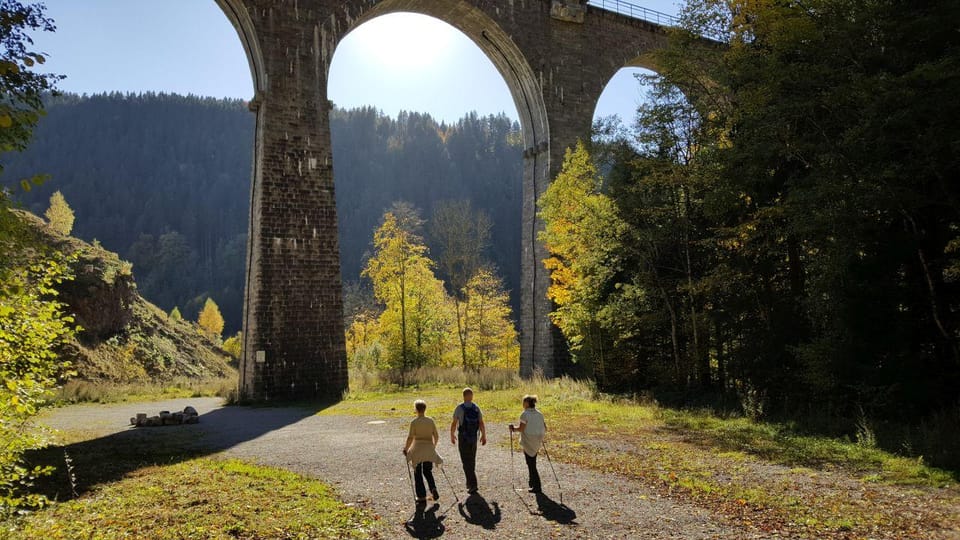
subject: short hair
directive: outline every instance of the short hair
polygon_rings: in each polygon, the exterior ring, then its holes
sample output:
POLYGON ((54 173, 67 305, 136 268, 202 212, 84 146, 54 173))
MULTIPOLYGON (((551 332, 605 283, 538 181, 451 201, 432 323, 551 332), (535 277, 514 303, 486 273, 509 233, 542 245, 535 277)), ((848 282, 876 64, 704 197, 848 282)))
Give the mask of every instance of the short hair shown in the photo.
POLYGON ((427 405, 425 401, 421 399, 417 399, 414 403, 416 410, 422 412, 426 410, 427 405))
POLYGON ((535 408, 538 398, 536 395, 532 395, 528 394, 523 397, 523 401, 524 403, 528 403, 531 408, 535 408))
POLYGON ((463 389, 463 395, 472 394, 473 394, 473 390, 469 387, 467 387, 463 389))

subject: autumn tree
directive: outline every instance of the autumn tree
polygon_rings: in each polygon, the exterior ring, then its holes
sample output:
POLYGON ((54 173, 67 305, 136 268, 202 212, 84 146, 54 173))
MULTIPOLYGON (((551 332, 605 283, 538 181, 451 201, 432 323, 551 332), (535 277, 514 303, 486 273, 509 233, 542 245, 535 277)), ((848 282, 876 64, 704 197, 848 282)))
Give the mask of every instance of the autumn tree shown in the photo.
POLYGON ((239 359, 242 353, 243 342, 242 341, 242 332, 239 332, 223 341, 221 348, 234 359, 239 359))
POLYGON ((611 200, 602 191, 602 181, 585 145, 579 141, 576 148, 567 150, 561 171, 538 201, 539 215, 545 224, 540 236, 551 256, 543 262, 552 276, 547 295, 557 306, 550 316, 563 333, 576 360, 584 363, 587 368, 602 373, 604 369, 604 342, 609 340, 603 325, 603 292, 607 290, 618 268, 617 258, 624 227, 611 200))
POLYGON ((517 339, 517 333, 512 320, 508 294, 504 291, 502 281, 490 268, 485 267, 477 270, 463 288, 463 325, 467 339, 464 348, 467 352, 464 367, 475 370, 484 367, 510 368, 515 369, 519 367, 519 343, 517 339))
POLYGON ((374 254, 368 261, 363 274, 372 281, 375 298, 385 307, 379 319, 380 330, 386 342, 387 354, 383 364, 399 371, 402 384, 407 372, 426 363, 438 353, 444 336, 445 308, 446 304, 443 284, 432 273, 433 262, 427 257, 427 249, 419 232, 423 222, 418 213, 410 204, 396 203, 384 214, 382 223, 374 234, 374 254))
POLYGON ((436 244, 438 253, 438 265, 443 276, 445 276, 453 299, 457 339, 459 344, 462 367, 466 370, 470 365, 467 350, 470 329, 466 321, 468 307, 466 293, 466 285, 479 271, 484 263, 484 252, 489 243, 492 223, 488 215, 482 211, 474 211, 469 201, 441 201, 436 207, 430 224, 431 236, 436 244))
POLYGON ((216 303, 212 298, 207 298, 201 311, 198 317, 198 324, 202 331, 215 340, 219 341, 224 327, 224 320, 216 303))
POLYGON ((179 321, 183 320, 183 317, 178 307, 174 306, 172 310, 170 311, 169 316, 170 319, 175 321, 179 321))
POLYGON ((63 235, 69 235, 72 230, 75 218, 74 213, 60 191, 58 190, 51 195, 50 199, 49 206, 45 213, 49 226, 55 231, 63 235))

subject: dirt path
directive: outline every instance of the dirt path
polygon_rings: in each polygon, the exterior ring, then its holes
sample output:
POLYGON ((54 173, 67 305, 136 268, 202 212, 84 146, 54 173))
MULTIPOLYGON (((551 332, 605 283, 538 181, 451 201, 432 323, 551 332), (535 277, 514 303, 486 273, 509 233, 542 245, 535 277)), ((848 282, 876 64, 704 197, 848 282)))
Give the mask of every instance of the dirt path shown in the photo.
MULTIPOLYGON (((188 432, 193 443, 202 450, 280 467, 315 477, 335 486, 345 502, 362 505, 382 517, 386 538, 578 538, 735 539, 760 538, 751 532, 736 529, 721 517, 692 505, 667 499, 624 477, 596 472, 554 462, 563 492, 563 506, 549 463, 541 457, 540 469, 546 495, 538 500, 529 494, 512 490, 511 452, 497 445, 508 433, 491 433, 491 441, 478 451, 479 494, 469 497, 461 509, 442 474, 437 473, 440 503, 415 520, 413 498, 401 450, 406 435, 407 421, 349 416, 316 416, 313 411, 295 408, 221 407, 218 399, 195 398, 164 402, 109 405, 82 405, 53 410, 42 421, 60 430, 84 430, 97 437, 115 437, 132 429, 125 425, 134 413, 182 409, 186 404, 196 407, 202 416, 199 425, 139 429, 137 436, 161 438, 166 430, 188 432)), ((462 502, 465 497, 461 464, 456 450, 443 435, 449 424, 438 420, 442 440, 439 450, 446 461, 445 470, 462 502)), ((521 456, 514 456, 518 485, 525 485, 526 472, 521 456)))

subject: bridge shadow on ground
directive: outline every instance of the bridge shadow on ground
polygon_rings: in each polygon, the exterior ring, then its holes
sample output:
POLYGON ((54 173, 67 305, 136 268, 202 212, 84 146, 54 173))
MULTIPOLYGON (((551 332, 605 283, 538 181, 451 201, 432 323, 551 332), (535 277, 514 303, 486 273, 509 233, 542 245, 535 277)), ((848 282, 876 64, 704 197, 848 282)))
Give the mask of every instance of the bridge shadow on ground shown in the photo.
MULTIPOLYGON (((98 485, 116 481, 138 470, 154 466, 164 466, 221 452, 274 431, 294 424, 332 405, 333 403, 307 405, 299 404, 286 407, 257 407, 233 406, 216 408, 200 415, 199 424, 155 427, 131 428, 97 438, 33 451, 25 456, 29 465, 52 466, 56 468, 52 475, 40 478, 36 484, 36 490, 54 500, 63 501, 82 495, 98 485)), ((76 424, 68 429, 82 431, 85 426, 76 424)))

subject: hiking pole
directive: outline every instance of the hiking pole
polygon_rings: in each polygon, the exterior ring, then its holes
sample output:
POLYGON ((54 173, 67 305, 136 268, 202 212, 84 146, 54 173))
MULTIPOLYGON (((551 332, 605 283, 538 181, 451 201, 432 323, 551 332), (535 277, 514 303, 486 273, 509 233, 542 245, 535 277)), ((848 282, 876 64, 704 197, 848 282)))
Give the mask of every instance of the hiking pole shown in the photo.
POLYGON ((415 491, 410 463, 405 454, 404 457, 404 461, 405 461, 408 473, 408 481, 415 500, 417 499, 416 491, 415 491))
POLYGON ((511 479, 511 487, 516 493, 518 490, 516 486, 516 478, 517 474, 516 471, 514 453, 513 435, 513 431, 514 430, 510 429, 510 443, 511 465, 512 474, 511 479))
POLYGON ((525 499, 516 485, 516 480, 517 476, 515 464, 513 441, 513 432, 511 429, 510 436, 511 464, 512 473, 511 480, 511 486, 514 492, 531 515, 536 515, 536 514, 525 499))
POLYGON ((445 471, 443 464, 440 464, 439 467, 450 488, 451 492, 453 493, 455 498, 458 505, 462 504, 453 485, 445 471))
POLYGON ((560 501, 561 507, 563 504, 563 494, 559 479, 554 467, 545 443, 545 441, 542 441, 542 447, 546 456, 547 456, 548 462, 555 478, 560 496, 560 501))

